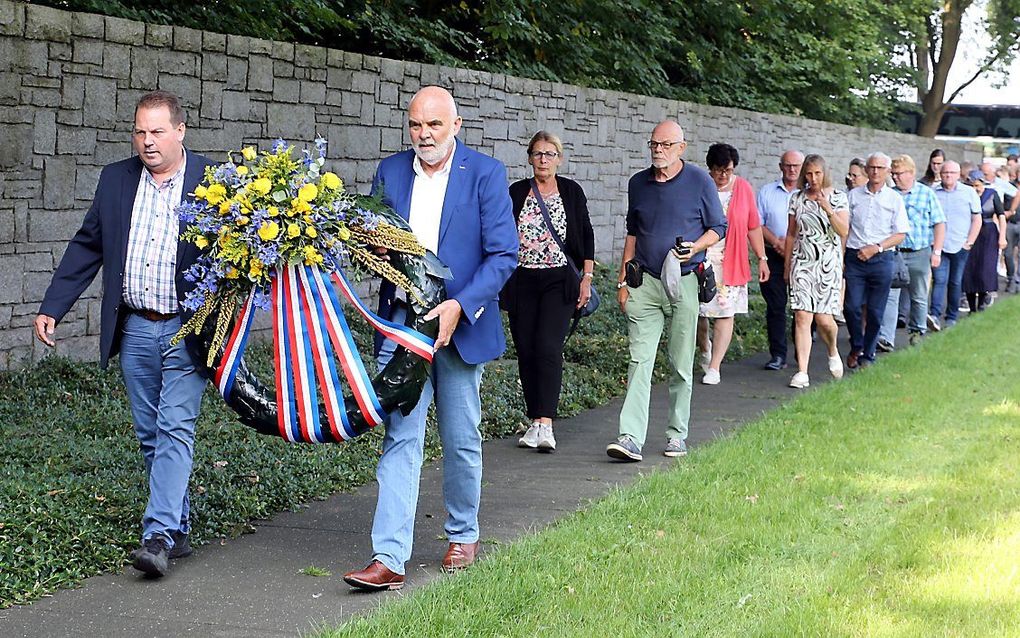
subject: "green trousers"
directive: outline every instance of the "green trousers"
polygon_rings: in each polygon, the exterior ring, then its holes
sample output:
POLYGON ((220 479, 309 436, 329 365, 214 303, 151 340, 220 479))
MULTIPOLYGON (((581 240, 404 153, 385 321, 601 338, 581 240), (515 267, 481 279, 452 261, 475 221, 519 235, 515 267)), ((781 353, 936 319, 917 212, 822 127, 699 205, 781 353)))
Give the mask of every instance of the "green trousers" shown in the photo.
POLYGON ((699 310, 697 277, 693 273, 682 277, 681 299, 675 303, 670 302, 660 281, 647 274, 640 288, 629 288, 629 298, 625 307, 627 315, 630 359, 628 374, 628 387, 620 417, 620 434, 632 437, 638 445, 643 447, 647 433, 651 380, 657 348, 665 324, 668 331, 668 357, 671 371, 669 385, 669 414, 665 434, 667 438, 687 439, 693 380, 693 368, 698 314, 699 310))

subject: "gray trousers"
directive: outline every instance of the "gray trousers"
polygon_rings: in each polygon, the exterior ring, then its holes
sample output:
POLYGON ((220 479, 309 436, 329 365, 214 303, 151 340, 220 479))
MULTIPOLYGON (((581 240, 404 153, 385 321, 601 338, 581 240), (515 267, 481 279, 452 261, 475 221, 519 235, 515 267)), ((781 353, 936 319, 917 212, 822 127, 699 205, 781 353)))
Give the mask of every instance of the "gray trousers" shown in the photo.
POLYGON ((1009 222, 1006 230, 1007 246, 1004 256, 1005 261, 1007 285, 1015 285, 1020 283, 1020 272, 1018 272, 1016 261, 1018 257, 1017 253, 1020 248, 1020 222, 1009 222))

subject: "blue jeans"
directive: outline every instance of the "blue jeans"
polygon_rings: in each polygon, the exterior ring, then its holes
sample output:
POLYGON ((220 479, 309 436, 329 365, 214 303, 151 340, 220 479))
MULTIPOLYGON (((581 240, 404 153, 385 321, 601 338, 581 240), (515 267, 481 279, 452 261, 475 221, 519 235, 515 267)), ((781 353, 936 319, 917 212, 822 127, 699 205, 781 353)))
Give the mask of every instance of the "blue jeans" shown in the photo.
MULTIPOLYGON (((373 557, 395 573, 402 574, 411 555, 424 443, 426 416, 431 402, 435 399, 439 432, 443 451, 443 491, 447 515, 445 529, 449 542, 472 543, 479 539, 478 511, 480 501, 482 466, 480 423, 481 413, 479 391, 484 364, 473 365, 465 363, 452 343, 436 352, 428 379, 423 388, 420 401, 410 414, 404 417, 398 410, 388 416, 382 454, 377 469, 379 493, 372 531, 373 557)), ((380 367, 391 359, 396 344, 386 339, 378 356, 380 367)), ((404 310, 397 309, 392 320, 403 321, 404 310)))
POLYGON ((955 322, 958 317, 958 312, 962 289, 962 280, 969 250, 962 249, 955 253, 943 253, 939 267, 933 270, 933 282, 930 309, 931 314, 937 319, 941 321, 944 313, 946 322, 955 322))
POLYGON ((149 498, 142 520, 142 539, 158 534, 165 536, 172 548, 171 532, 178 530, 187 534, 189 530, 188 484, 192 467, 195 427, 206 382, 196 369, 182 342, 172 347, 169 342, 182 326, 179 318, 163 321, 151 321, 133 312, 124 319, 120 345, 120 363, 132 413, 135 431, 144 459, 149 485, 149 498))
POLYGON ((844 301, 844 315, 850 338, 851 352, 862 352, 865 359, 874 361, 878 337, 891 286, 892 276, 893 256, 891 252, 880 253, 865 261, 858 259, 856 249, 847 248, 845 254, 845 265, 846 291, 844 301), (867 329, 862 333, 862 307, 867 304, 867 329))

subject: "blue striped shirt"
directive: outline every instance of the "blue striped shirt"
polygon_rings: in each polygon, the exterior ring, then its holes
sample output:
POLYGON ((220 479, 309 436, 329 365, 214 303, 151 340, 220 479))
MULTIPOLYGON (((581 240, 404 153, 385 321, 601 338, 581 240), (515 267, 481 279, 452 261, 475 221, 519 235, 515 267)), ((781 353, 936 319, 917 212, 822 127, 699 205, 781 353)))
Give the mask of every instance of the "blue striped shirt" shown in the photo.
POLYGON ((915 181, 910 190, 905 192, 896 189, 903 198, 911 228, 900 247, 912 250, 920 250, 932 247, 934 240, 933 228, 937 224, 946 222, 946 216, 933 190, 924 184, 915 181))
POLYGON ((127 306, 139 310, 150 310, 166 314, 179 312, 175 284, 176 260, 180 223, 174 209, 182 200, 187 155, 176 173, 158 186, 148 169, 143 167, 133 206, 123 282, 123 299, 127 306))

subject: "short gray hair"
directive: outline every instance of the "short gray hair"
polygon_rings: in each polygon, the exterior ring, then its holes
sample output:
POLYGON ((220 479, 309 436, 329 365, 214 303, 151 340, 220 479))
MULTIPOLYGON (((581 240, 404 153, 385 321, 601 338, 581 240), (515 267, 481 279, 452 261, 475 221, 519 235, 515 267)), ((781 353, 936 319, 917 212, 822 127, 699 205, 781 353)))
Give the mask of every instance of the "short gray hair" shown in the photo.
POLYGON ((887 154, 880 152, 873 152, 867 158, 868 162, 875 159, 882 160, 885 165, 885 168, 890 168, 892 159, 887 154))

